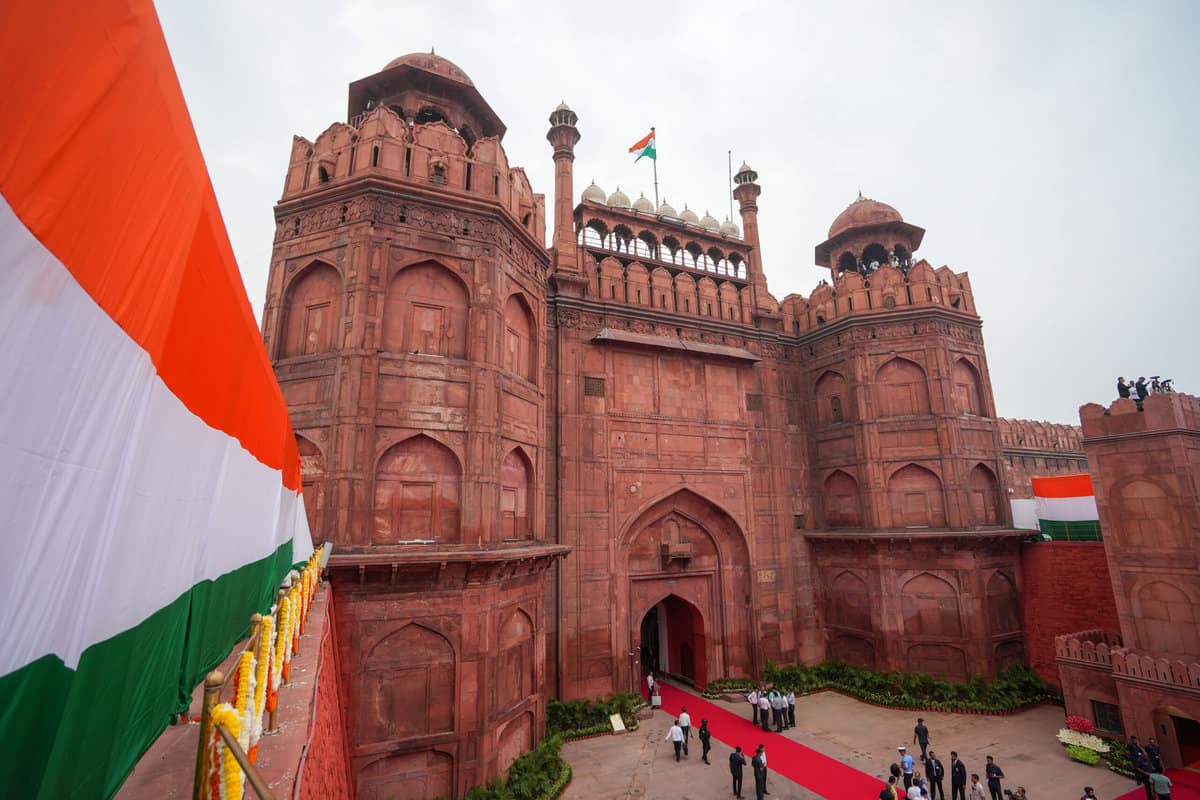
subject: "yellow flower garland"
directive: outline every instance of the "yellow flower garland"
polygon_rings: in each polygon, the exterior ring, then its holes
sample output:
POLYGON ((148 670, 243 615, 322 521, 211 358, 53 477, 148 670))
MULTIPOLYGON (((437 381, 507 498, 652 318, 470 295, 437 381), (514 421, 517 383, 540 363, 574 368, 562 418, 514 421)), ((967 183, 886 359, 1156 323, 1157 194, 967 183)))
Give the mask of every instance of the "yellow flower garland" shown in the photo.
POLYGON ((235 708, 227 703, 222 703, 213 708, 211 713, 213 744, 212 770, 219 771, 219 782, 220 800, 242 800, 244 789, 244 774, 233 753, 225 744, 216 727, 222 725, 236 739, 240 736, 241 728, 241 720, 235 708))

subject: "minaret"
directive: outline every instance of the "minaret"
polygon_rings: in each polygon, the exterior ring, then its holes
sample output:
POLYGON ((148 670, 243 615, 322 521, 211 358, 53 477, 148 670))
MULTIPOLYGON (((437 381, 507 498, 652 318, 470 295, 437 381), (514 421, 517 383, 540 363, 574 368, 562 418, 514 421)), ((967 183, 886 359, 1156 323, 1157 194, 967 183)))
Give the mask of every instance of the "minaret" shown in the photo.
POLYGON ((756 182, 759 175, 744 161, 733 179, 736 186, 732 193, 738 202, 742 221, 743 240, 749 245, 747 268, 747 276, 753 288, 755 325, 759 327, 780 327, 782 317, 777 308, 773 306, 763 273, 757 221, 757 198, 761 193, 761 189, 756 182))
POLYGON ((574 230, 574 205, 573 172, 574 148, 581 136, 576 126, 578 116, 562 101, 549 118, 551 126, 546 138, 552 144, 555 167, 554 234, 552 261, 558 291, 570 294, 581 294, 585 279, 580 274, 574 230))

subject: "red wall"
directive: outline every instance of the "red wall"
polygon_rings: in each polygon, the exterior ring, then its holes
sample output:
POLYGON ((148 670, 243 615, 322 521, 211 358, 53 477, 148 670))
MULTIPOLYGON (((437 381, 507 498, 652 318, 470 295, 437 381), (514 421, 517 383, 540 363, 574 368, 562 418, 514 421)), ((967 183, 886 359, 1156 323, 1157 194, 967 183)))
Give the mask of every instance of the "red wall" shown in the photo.
POLYGON ((327 591, 329 600, 316 676, 317 688, 302 769, 298 798, 302 800, 350 800, 354 795, 350 780, 348 747, 341 712, 344 702, 336 660, 335 638, 336 634, 332 592, 327 591))
POLYGON ((1029 662, 1042 678, 1056 686, 1060 683, 1055 657, 1054 638, 1059 635, 1093 629, 1117 631, 1119 626, 1112 585, 1103 542, 1036 542, 1022 547, 1022 568, 1024 584, 1022 611, 1029 662))

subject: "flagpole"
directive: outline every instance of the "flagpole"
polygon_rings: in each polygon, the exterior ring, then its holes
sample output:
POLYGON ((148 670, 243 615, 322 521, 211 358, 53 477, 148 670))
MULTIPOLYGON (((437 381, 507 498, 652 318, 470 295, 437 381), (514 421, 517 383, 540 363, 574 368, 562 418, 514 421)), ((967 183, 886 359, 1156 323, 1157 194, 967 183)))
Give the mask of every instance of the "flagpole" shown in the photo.
POLYGON ((729 199, 729 220, 733 220, 732 190, 733 185, 732 178, 732 165, 731 150, 727 150, 728 162, 729 199))
MULTIPOLYGON (((655 203, 655 208, 657 212, 659 205, 658 181, 657 176, 657 142, 655 137, 655 158, 653 159, 654 181, 655 203)), ((655 127, 652 126, 651 131, 653 136, 655 136, 655 127)))

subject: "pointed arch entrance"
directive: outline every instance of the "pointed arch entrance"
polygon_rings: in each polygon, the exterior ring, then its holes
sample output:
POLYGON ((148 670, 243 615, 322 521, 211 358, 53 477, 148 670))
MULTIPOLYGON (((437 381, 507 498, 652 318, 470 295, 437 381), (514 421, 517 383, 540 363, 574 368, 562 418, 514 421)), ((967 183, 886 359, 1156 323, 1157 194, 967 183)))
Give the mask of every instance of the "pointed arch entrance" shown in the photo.
POLYGON ((753 675, 757 666, 750 610, 752 590, 748 546, 740 525, 722 508, 693 490, 680 489, 651 503, 632 515, 619 540, 619 567, 626 590, 618 598, 617 618, 626 620, 628 661, 621 667, 624 686, 636 687, 647 670, 661 671, 701 686, 716 678, 753 675))
POLYGON ((659 674, 675 675, 695 685, 702 686, 707 683, 707 645, 703 615, 693 604, 672 593, 650 608, 642 618, 640 629, 640 659, 643 669, 659 674))

